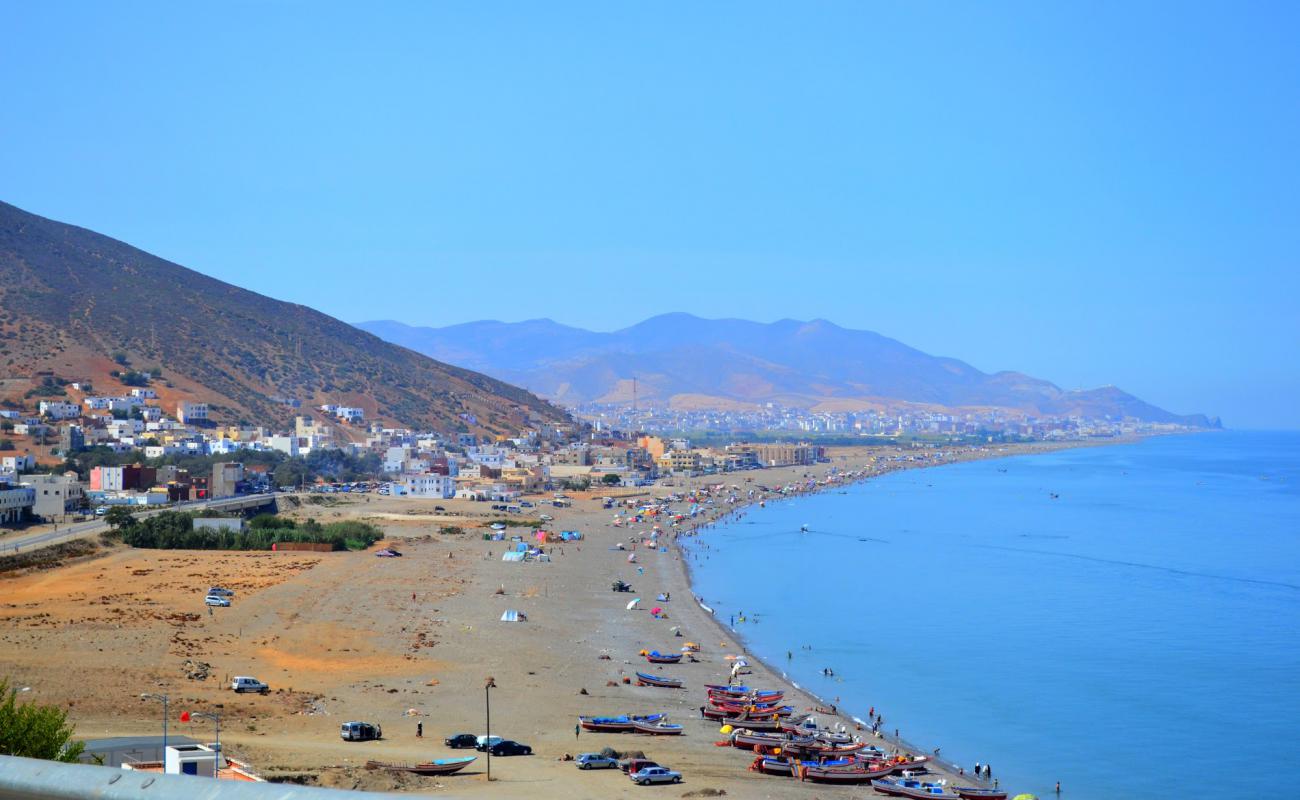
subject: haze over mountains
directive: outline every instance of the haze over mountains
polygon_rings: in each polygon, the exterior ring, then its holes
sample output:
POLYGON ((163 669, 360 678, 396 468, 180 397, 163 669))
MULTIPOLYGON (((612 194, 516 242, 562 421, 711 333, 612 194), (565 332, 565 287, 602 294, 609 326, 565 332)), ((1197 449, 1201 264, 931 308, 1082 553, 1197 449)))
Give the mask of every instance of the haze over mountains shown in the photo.
POLYGON ((161 367, 163 378, 156 384, 164 402, 185 399, 211 403, 219 421, 264 424, 289 419, 294 412, 273 397, 297 398, 305 406, 327 403, 364 407, 367 417, 423 429, 515 432, 531 418, 560 421, 568 415, 526 391, 471 371, 442 363, 388 342, 305 306, 278 301, 200 274, 98 233, 46 219, 0 201, 0 399, 17 396, 42 371, 70 381, 92 381, 98 394, 122 394, 127 390, 109 374, 125 368, 113 360, 118 354, 136 371, 161 367))
POLYGON ((357 326, 389 341, 518 384, 559 403, 575 406, 587 403, 630 404, 635 377, 637 402, 667 404, 680 408, 740 408, 768 402, 820 411, 849 411, 907 406, 943 409, 1006 409, 1038 416, 1134 417, 1146 421, 1213 427, 1219 423, 1200 414, 1178 415, 1152 405, 1115 387, 1069 391, 1019 372, 985 373, 957 359, 932 356, 875 332, 846 329, 824 320, 761 323, 732 319, 711 320, 672 312, 611 333, 594 332, 542 319, 513 323, 482 321, 437 328, 411 326, 392 321, 362 322, 357 326))

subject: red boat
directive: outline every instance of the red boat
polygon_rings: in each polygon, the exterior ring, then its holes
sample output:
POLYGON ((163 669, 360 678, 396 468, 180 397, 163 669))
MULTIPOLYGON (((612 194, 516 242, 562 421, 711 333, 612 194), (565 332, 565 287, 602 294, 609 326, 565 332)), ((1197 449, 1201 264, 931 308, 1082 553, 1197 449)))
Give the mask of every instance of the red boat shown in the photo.
POLYGON ((1006 800, 1008 794, 1005 790, 985 788, 953 786, 951 790, 964 800, 1006 800))
POLYGON ((649 663, 664 664, 676 664, 680 662, 682 658, 682 654, 664 654, 657 651, 652 651, 646 654, 646 659, 649 663))
POLYGON ((891 774, 892 766, 887 764, 882 766, 878 762, 874 764, 860 764, 849 766, 812 764, 804 762, 799 768, 798 776, 801 780, 837 784, 857 784, 868 783, 891 774))

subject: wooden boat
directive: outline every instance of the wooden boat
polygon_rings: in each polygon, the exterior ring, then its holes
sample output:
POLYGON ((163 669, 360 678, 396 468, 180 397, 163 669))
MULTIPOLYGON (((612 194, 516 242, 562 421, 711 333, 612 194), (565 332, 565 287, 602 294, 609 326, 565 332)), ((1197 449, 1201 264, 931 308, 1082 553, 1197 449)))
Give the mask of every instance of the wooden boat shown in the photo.
POLYGON ((731 687, 716 685, 705 685, 710 700, 719 700, 744 703, 776 703, 781 701, 784 695, 784 691, 762 691, 751 689, 745 686, 731 687))
POLYGON ((682 658, 682 654, 663 654, 656 651, 651 651, 645 656, 648 662, 652 663, 667 664, 676 664, 680 662, 682 658))
POLYGON ((653 714, 655 715, 632 716, 624 715, 605 717, 579 716, 579 724, 585 730, 593 732, 620 733, 634 731, 634 723, 641 722, 653 724, 663 721, 667 716, 663 714, 653 714))
POLYGON ((858 753, 868 746, 865 742, 852 742, 844 744, 835 744, 806 739, 791 739, 784 747, 783 751, 795 756, 814 759, 831 758, 858 753))
POLYGON ((870 763, 866 764, 859 762, 843 766, 833 763, 823 763, 801 762, 798 772, 799 779, 815 782, 846 785, 869 783, 884 778, 892 772, 892 768, 889 764, 870 763))
POLYGON ((987 788, 952 786, 952 791, 965 800, 1006 800, 1008 792, 1004 790, 987 788))
POLYGON ((632 728, 635 732, 653 735, 681 735, 683 732, 683 726, 679 724, 671 724, 663 722, 648 722, 637 720, 632 721, 632 728))
POLYGON ((365 768, 369 770, 381 769, 408 772, 425 776, 449 775, 457 772, 476 760, 476 756, 442 759, 411 765, 400 765, 368 760, 365 764, 365 768))
POLYGON ((668 688, 682 688, 682 680, 643 673, 638 671, 636 674, 638 685, 668 688))
POLYGON ((895 773, 903 773, 907 771, 914 771, 919 770, 924 772, 927 768, 928 756, 918 756, 914 758, 905 760, 896 760, 894 768, 895 773))
POLYGON ((892 779, 882 779, 871 781, 872 788, 879 792, 890 796, 922 799, 927 800, 959 800, 958 795, 948 793, 940 783, 927 783, 908 778, 892 779))
POLYGON ((795 767, 790 761, 777 757, 761 755, 756 756, 748 769, 766 774, 787 777, 793 776, 795 767))

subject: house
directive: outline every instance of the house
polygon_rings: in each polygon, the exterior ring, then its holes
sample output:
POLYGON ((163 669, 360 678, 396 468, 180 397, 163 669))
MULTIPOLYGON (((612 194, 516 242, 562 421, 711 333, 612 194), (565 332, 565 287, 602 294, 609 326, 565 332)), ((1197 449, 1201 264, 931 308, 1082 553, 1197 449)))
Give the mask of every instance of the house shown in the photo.
POLYGON ((206 423, 209 419, 209 406, 205 403, 197 403, 186 401, 182 401, 177 404, 177 419, 183 424, 206 423))
POLYGON ((0 468, 7 472, 15 473, 20 473, 29 471, 35 468, 36 464, 35 458, 29 454, 23 454, 19 455, 0 457, 0 468))
POLYGON ((299 455, 299 438, 294 435, 274 435, 265 438, 265 443, 268 449, 284 453, 291 457, 295 457, 299 455))
POLYGON ((80 417, 82 412, 80 404, 58 401, 41 401, 38 407, 40 415, 48 419, 59 420, 71 419, 80 417))
POLYGON ((400 494, 415 497, 446 499, 456 496, 455 480, 448 476, 432 473, 422 474, 405 474, 396 482, 400 494))
POLYGON ((7 482, 0 482, 0 525, 10 525, 18 523, 26 519, 31 515, 35 500, 35 491, 30 487, 17 485, 7 482))
POLYGON ((131 396, 142 400, 149 399, 157 399, 158 396, 155 390, 148 388, 133 388, 130 392, 131 396))
POLYGON ((85 485, 80 482, 76 473, 71 472, 61 475, 37 475, 27 476, 21 484, 34 490, 34 503, 32 515, 47 520, 54 520, 74 512, 83 504, 85 485))
POLYGON ((244 479, 244 465, 239 462, 219 462, 212 465, 212 477, 209 482, 209 496, 213 498, 232 497, 238 493, 239 485, 244 479))
POLYGON ((58 452, 62 455, 67 456, 85 449, 85 438, 81 427, 76 425, 60 426, 58 452))
POLYGON ((140 418, 147 423, 160 421, 162 417, 162 409, 157 406, 142 406, 140 409, 140 418))
POLYGON ((156 479, 156 469, 137 464, 128 466, 98 466, 91 469, 89 490, 106 492, 119 491, 145 490, 153 486, 156 479))

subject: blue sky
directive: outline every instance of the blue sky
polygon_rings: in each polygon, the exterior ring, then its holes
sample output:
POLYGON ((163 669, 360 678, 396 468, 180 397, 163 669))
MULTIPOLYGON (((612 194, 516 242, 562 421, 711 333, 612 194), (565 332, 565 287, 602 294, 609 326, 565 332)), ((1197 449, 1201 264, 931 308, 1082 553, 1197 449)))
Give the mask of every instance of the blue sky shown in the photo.
POLYGON ((1072 387, 1117 384, 1173 411, 1222 414, 1230 426, 1300 428, 1300 198, 1300 8, 1292 3, 563 3, 195 4, 9 4, 0 27, 0 200, 97 230, 230 282, 354 321, 387 317, 417 324, 543 317, 595 329, 614 329, 667 310, 765 320, 818 317, 876 331, 990 371, 1015 368, 1072 387))

